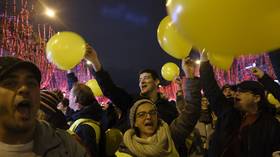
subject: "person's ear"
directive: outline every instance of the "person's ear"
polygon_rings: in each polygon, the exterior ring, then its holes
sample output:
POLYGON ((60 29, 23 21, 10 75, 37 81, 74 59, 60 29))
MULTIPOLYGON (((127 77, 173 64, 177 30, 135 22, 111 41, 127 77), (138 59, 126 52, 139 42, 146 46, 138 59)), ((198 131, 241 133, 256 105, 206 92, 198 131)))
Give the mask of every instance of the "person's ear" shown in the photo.
POLYGON ((75 103, 79 103, 79 101, 76 95, 75 97, 74 95, 75 103))
POLYGON ((254 103, 255 101, 255 103, 259 103, 261 99, 261 96, 259 95, 255 95, 254 103))

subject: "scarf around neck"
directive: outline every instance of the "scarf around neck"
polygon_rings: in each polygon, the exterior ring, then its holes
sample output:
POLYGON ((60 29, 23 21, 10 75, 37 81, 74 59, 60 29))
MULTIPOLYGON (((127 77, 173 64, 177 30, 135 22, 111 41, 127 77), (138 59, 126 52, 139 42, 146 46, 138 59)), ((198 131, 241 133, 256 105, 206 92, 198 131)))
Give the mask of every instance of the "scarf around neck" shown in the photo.
POLYGON ((133 154, 139 157, 179 157, 179 155, 175 147, 170 131, 168 124, 162 121, 161 121, 158 129, 154 135, 146 139, 141 138, 137 136, 134 129, 130 129, 125 132, 124 137, 124 143, 133 154))

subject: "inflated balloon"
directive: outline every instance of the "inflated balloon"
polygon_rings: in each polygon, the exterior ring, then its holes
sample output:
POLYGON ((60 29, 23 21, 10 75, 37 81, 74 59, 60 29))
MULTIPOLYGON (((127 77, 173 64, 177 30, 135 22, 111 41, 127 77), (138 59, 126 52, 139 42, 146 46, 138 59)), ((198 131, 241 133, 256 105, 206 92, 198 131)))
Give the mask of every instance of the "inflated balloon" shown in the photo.
POLYGON ((95 79, 90 79, 92 80, 87 81, 86 85, 91 88, 92 92, 93 92, 94 96, 103 96, 103 93, 98 83, 95 79))
POLYGON ((175 77, 179 76, 180 72, 180 70, 178 66, 175 63, 169 62, 167 63, 162 66, 161 73, 163 78, 168 81, 172 81, 175 77))
POLYGON ((280 30, 279 32, 280 24, 280 0, 209 0, 168 0, 167 4, 168 14, 178 29, 183 35, 189 41, 196 47, 200 49, 206 48, 209 52, 216 53, 228 54, 235 56, 242 54, 255 54, 269 51, 280 47, 280 30))
POLYGON ((84 57, 86 50, 86 45, 85 41, 82 37, 77 34, 73 32, 58 32, 58 33, 51 37, 47 43, 46 50, 47 59, 54 64, 60 69, 63 70, 67 70, 71 69, 78 64, 79 64, 84 57))
POLYGON ((160 45, 162 49, 168 53, 170 55, 175 58, 180 59, 187 57, 192 47, 192 45, 187 41, 184 38, 177 30, 173 23, 172 22, 170 17, 168 16, 167 15, 160 23, 157 32, 157 38, 160 45))
POLYGON ((270 92, 267 97, 269 103, 270 103, 276 106, 276 107, 280 107, 280 103, 270 92))
POLYGON ((218 54, 208 53, 208 57, 211 64, 215 65, 215 66, 224 70, 226 70, 230 69, 231 66, 233 62, 234 58, 233 56, 225 55, 218 54))

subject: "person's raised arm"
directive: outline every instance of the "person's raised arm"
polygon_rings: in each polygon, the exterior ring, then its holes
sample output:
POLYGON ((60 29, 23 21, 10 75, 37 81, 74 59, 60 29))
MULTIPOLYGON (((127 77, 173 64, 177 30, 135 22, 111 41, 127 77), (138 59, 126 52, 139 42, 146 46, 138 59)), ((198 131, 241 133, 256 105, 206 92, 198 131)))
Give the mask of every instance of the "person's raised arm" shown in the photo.
POLYGON ((213 68, 208 59, 208 55, 207 52, 203 51, 201 55, 200 74, 200 78, 202 87, 205 93, 205 95, 209 101, 212 109, 218 117, 231 106, 232 106, 231 102, 229 102, 223 94, 221 90, 216 81, 214 73, 213 68))
POLYGON ((94 76, 102 90, 103 94, 107 97, 117 106, 123 111, 121 112, 126 112, 128 108, 130 108, 132 104, 133 99, 131 95, 129 94, 123 89, 117 86, 113 81, 109 73, 104 70, 100 61, 97 54, 96 50, 89 45, 87 45, 87 49, 85 57, 85 59, 91 62, 94 70, 94 76))
POLYGON ((75 73, 70 70, 67 71, 67 76, 68 90, 70 91, 76 82, 77 83, 78 83, 78 79, 75 74, 75 73))
MULTIPOLYGON (((177 79, 176 81, 179 87, 179 91, 177 92, 177 108, 179 108, 179 116, 172 122, 170 126, 172 137, 175 143, 179 145, 184 144, 184 142, 187 136, 192 132, 199 117, 200 113, 201 91, 199 78, 194 75, 195 64, 192 63, 187 65, 182 66, 183 69, 186 75, 187 79, 184 85, 185 87, 186 88, 180 87, 182 84, 181 80, 177 79), (185 95, 184 97, 183 92, 179 92, 183 89, 184 89, 185 95)), ((187 61, 190 62, 190 60, 187 61)))
POLYGON ((260 68, 255 67, 251 69, 252 74, 256 77, 257 77, 259 82, 263 84, 265 88, 268 92, 272 93, 274 97, 280 101, 280 85, 279 85, 275 82, 274 81, 269 75, 263 72, 260 68))

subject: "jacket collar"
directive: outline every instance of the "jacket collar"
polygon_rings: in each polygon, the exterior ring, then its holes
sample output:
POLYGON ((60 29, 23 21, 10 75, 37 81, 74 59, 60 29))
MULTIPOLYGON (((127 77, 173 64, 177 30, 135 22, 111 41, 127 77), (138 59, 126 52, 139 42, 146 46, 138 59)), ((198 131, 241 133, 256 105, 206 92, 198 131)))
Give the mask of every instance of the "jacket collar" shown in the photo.
POLYGON ((100 108, 99 104, 94 104, 92 105, 86 106, 82 108, 82 109, 71 116, 71 120, 75 121, 76 120, 80 118, 87 118, 92 119, 96 121, 100 121, 102 117, 103 113, 103 111, 101 107, 100 108))

